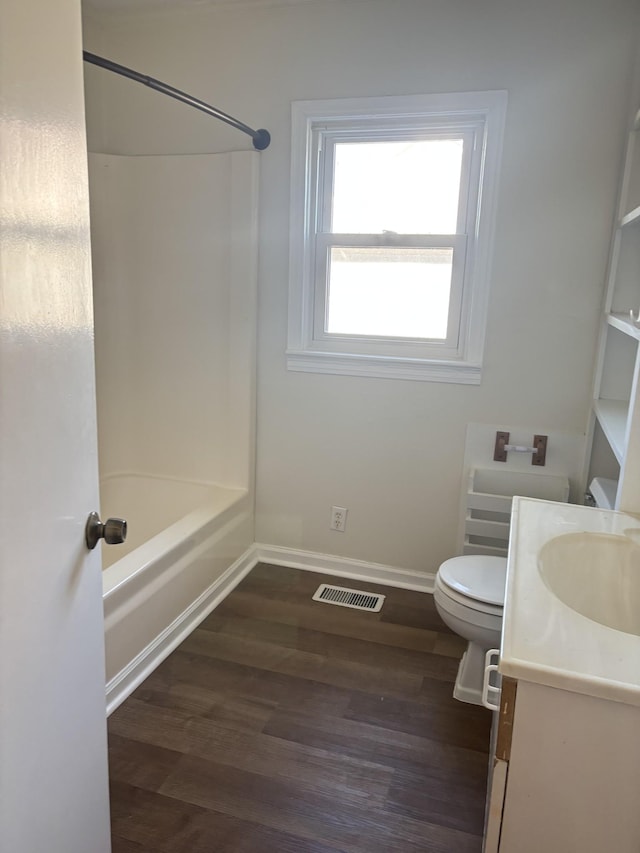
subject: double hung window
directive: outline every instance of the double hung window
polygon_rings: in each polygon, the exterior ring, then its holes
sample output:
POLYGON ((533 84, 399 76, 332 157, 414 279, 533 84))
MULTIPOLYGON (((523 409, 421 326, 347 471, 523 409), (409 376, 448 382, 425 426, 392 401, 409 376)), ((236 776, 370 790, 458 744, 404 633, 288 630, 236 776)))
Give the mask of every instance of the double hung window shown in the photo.
POLYGON ((293 105, 293 142, 288 367, 299 370, 479 383, 487 297, 489 254, 498 159, 504 117, 505 93, 492 92, 444 96, 428 96, 321 102, 298 102, 293 105))

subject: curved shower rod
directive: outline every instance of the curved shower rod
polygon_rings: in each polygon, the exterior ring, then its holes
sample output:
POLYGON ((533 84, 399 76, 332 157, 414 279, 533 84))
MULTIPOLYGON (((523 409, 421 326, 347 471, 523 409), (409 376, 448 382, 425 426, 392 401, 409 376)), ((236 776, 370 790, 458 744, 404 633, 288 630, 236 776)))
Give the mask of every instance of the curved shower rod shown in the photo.
POLYGON ((83 57, 85 61, 134 80, 191 106, 226 123, 252 137, 254 149, 263 150, 269 146, 271 138, 269 132, 264 129, 254 130, 242 122, 202 101, 163 82, 135 71, 112 61, 83 50, 83 57))

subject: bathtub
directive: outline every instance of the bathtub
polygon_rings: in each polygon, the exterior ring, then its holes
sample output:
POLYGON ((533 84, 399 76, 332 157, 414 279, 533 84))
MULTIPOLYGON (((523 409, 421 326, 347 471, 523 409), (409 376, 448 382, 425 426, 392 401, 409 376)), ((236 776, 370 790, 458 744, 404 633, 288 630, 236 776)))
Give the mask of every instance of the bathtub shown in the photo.
POLYGON ((110 714, 150 672, 159 664, 245 575, 252 565, 247 556, 253 542, 253 502, 247 490, 138 474, 114 474, 103 478, 100 485, 102 518, 117 516, 126 518, 128 525, 127 541, 122 545, 103 545, 103 594, 105 626, 107 709, 110 714))

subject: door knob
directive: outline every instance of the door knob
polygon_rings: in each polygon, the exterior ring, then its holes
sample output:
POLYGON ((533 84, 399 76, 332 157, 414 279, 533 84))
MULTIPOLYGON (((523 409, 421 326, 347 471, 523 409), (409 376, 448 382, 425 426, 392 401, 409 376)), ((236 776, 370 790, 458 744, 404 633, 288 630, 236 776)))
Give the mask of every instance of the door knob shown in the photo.
POLYGON ((85 539, 88 550, 93 550, 96 546, 102 537, 107 544, 121 544, 126 540, 127 532, 127 524, 126 520, 118 518, 109 518, 102 524, 99 514, 96 512, 90 512, 85 529, 85 539))

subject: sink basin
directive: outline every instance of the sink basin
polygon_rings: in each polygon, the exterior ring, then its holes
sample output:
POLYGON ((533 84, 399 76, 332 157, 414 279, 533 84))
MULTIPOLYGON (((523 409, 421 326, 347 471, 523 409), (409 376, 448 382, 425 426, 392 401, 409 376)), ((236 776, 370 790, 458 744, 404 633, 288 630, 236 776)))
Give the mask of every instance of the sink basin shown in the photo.
POLYGON ((618 631, 640 636, 640 545, 630 537, 623 535, 581 532, 564 534, 548 540, 539 551, 538 567, 545 584, 558 599, 578 613, 594 621, 618 631))
POLYGON ((610 701, 633 705, 640 709, 640 511, 636 514, 514 496, 513 504, 499 671, 504 676, 610 701))

